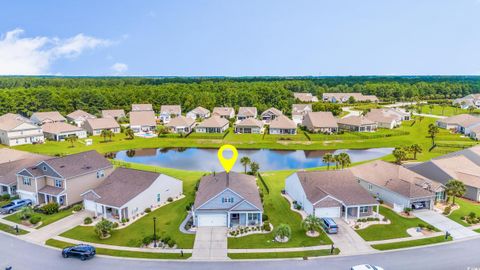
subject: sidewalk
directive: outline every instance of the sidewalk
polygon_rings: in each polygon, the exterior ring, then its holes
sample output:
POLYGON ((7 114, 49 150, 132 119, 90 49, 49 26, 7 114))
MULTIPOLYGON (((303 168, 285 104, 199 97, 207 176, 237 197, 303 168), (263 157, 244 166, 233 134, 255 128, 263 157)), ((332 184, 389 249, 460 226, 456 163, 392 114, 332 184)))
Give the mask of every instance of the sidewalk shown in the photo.
POLYGON ((2 218, 7 216, 2 216, 4 217, 0 218, 0 223, 2 223, 9 226, 14 227, 18 225, 19 228, 29 232, 31 232, 35 231, 35 229, 21 224, 16 224, 18 223, 12 222, 4 219, 2 218))
POLYGON ((443 232, 436 232, 429 235, 420 236, 416 236, 401 238, 389 239, 385 240, 371 241, 366 242, 370 245, 384 244, 391 243, 404 242, 408 241, 424 239, 431 238, 444 235, 446 234, 443 232))

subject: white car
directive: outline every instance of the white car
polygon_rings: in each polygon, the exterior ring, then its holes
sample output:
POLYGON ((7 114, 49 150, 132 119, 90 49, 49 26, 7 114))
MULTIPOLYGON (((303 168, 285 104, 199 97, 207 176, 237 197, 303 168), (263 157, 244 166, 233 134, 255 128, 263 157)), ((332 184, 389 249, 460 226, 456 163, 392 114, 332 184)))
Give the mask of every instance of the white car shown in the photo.
POLYGON ((358 265, 351 267, 351 270, 384 270, 384 269, 378 266, 374 266, 369 264, 361 264, 363 265, 358 265))

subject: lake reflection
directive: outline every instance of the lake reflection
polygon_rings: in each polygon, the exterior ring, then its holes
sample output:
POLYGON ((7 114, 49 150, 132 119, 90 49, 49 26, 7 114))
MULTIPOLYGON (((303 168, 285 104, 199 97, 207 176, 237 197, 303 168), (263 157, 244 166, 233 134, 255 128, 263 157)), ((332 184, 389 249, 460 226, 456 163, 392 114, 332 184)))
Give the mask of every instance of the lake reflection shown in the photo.
MULTIPOLYGON (((314 150, 272 150, 268 149, 246 150, 238 150, 238 158, 233 170, 236 171, 243 171, 243 167, 240 163, 240 159, 244 156, 248 156, 253 161, 259 163, 261 171, 265 171, 291 169, 302 169, 325 166, 326 164, 322 162, 322 157, 327 153, 337 154, 343 152, 349 153, 352 163, 379 158, 391 153, 394 148, 371 148, 373 149, 353 150, 338 150, 334 151, 314 150)), ((116 159, 125 161, 185 170, 206 171, 224 171, 217 159, 217 149, 185 148, 163 148, 161 149, 139 149, 135 150, 121 151, 116 154, 116 159)))

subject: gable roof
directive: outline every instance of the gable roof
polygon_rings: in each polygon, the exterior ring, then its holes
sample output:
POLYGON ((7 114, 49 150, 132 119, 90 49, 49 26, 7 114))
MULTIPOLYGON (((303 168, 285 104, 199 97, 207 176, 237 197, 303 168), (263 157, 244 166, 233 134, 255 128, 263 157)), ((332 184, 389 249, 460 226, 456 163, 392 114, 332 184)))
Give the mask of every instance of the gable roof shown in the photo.
POLYGON ((368 101, 375 102, 379 101, 377 97, 374 95, 364 95, 361 93, 341 93, 336 92, 338 93, 323 93, 323 99, 327 98, 329 99, 334 98, 337 100, 347 100, 351 97, 352 97, 357 101, 368 101))
POLYGON ((376 123, 375 122, 366 118, 367 117, 361 116, 349 116, 344 118, 338 119, 338 124, 340 124, 354 126, 372 125, 376 123))
POLYGON ((12 130, 25 123, 31 126, 30 128, 36 128, 38 129, 39 127, 34 125, 30 120, 22 116, 17 114, 8 113, 1 116, 0 117, 0 130, 8 131, 12 130))
POLYGON ((480 188, 480 167, 466 157, 462 155, 457 156, 449 157, 431 160, 430 162, 436 165, 437 169, 442 171, 447 174, 452 178, 450 179, 456 179, 462 181, 466 185, 478 188, 480 188))
POLYGON ((377 123, 386 123, 390 124, 393 122, 397 121, 398 117, 399 116, 396 117, 392 115, 390 115, 381 109, 372 109, 371 111, 367 113, 365 117, 369 120, 373 121, 377 123))
POLYGON ((467 114, 459 114, 461 115, 457 115, 446 118, 437 120, 437 122, 448 124, 453 124, 463 126, 465 127, 473 124, 480 123, 480 118, 467 114))
POLYGON ((237 117, 239 116, 252 117, 256 117, 257 115, 257 108, 255 107, 239 107, 239 108, 238 112, 237 117))
POLYGON ((235 125, 238 127, 257 127, 262 128, 264 125, 265 124, 261 121, 254 118, 247 118, 242 120, 235 125))
POLYGON ((224 126, 229 124, 229 121, 216 115, 214 115, 209 118, 206 119, 197 125, 197 127, 201 127, 206 128, 211 127, 215 128, 219 128, 224 127, 224 126))
POLYGON ((235 115, 235 110, 231 107, 214 107, 213 112, 213 114, 216 114, 222 116, 226 116, 230 117, 232 114, 235 115))
POLYGON ((108 118, 101 118, 87 119, 86 124, 95 130, 96 129, 110 129, 117 128, 121 127, 119 125, 114 118, 110 117, 106 117, 108 118))
MULTIPOLYGON (((24 168, 29 167, 35 165, 40 161, 50 159, 51 157, 29 153, 28 155, 24 155, 22 158, 5 162, 0 163, 0 184, 9 185, 16 183, 17 179, 16 174, 18 172, 24 168)), ((3 155, 3 151, 0 151, 0 155, 3 155)), ((4 148, 7 149, 9 148, 4 148)))
POLYGON ((337 120, 333 115, 331 112, 308 112, 305 117, 302 124, 308 128, 336 128, 338 127, 337 120))
POLYGON ((130 118, 130 126, 156 126, 155 112, 151 111, 132 111, 129 116, 130 118))
POLYGON ((152 104, 134 104, 130 105, 132 106, 132 111, 153 111, 153 109, 152 104))
POLYGON ((112 117, 114 118, 125 117, 125 111, 122 109, 113 109, 111 110, 102 110, 102 116, 103 118, 112 117))
POLYGON ((270 124, 270 128, 285 129, 295 129, 297 128, 297 124, 292 120, 286 116, 285 115, 281 115, 272 120, 270 124))
POLYGON ((303 102, 308 102, 317 101, 318 99, 310 93, 305 93, 293 92, 294 98, 295 98, 303 102))
POLYGON ((272 107, 268 109, 263 112, 262 112, 261 116, 263 116, 267 114, 272 114, 278 116, 283 114, 282 111, 279 110, 273 107, 272 107))
POLYGON ((31 118, 35 117, 36 118, 40 121, 42 122, 46 120, 50 120, 55 122, 59 122, 66 121, 66 118, 61 115, 58 111, 53 111, 49 112, 36 112, 32 114, 31 118))
POLYGON ((160 111, 163 115, 165 113, 170 114, 174 114, 178 115, 181 114, 181 106, 179 105, 162 105, 160 111))
POLYGON ((67 115, 68 118, 75 119, 92 119, 97 117, 89 113, 82 110, 77 110, 67 115))
POLYGON ((201 114, 207 114, 211 112, 207 109, 200 106, 199 106, 195 108, 188 113, 201 114))
POLYGON ((83 131, 83 129, 79 127, 63 122, 54 122, 52 123, 46 123, 42 125, 42 128, 43 132, 53 134, 58 134, 62 133, 71 132, 83 131))
POLYGON ((180 115, 171 119, 171 121, 167 124, 165 125, 168 127, 173 127, 182 126, 184 127, 193 125, 195 122, 195 120, 191 118, 188 118, 184 116, 180 115))
POLYGON ((293 104, 292 107, 292 112, 303 112, 308 109, 310 111, 312 111, 312 105, 310 104, 293 104))

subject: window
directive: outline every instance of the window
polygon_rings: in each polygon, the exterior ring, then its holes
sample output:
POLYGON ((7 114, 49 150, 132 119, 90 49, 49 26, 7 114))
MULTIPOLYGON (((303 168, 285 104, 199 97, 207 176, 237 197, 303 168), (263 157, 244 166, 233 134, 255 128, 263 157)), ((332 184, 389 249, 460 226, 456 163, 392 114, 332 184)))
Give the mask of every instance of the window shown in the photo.
POLYGON ((367 213, 368 213, 368 206, 363 206, 361 207, 360 208, 360 213, 364 214, 367 213))
POLYGON ((373 188, 372 184, 368 184, 368 189, 371 191, 373 188))
POLYGON ((157 194, 157 202, 160 202, 161 200, 161 195, 159 194, 157 194))
POLYGON ((234 202, 234 198, 232 197, 222 197, 222 203, 232 203, 234 202))
POLYGON ((100 178, 105 176, 105 174, 104 170, 100 170, 98 171, 97 172, 97 178, 100 178))
POLYGON ((55 179, 55 187, 62 188, 62 180, 55 179))
POLYGON ((43 171, 47 171, 47 167, 45 165, 42 167, 43 171))
POLYGON ((23 184, 26 185, 30 186, 31 184, 31 179, 28 177, 24 176, 23 179, 23 184))

